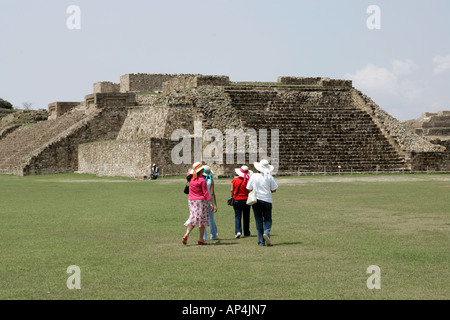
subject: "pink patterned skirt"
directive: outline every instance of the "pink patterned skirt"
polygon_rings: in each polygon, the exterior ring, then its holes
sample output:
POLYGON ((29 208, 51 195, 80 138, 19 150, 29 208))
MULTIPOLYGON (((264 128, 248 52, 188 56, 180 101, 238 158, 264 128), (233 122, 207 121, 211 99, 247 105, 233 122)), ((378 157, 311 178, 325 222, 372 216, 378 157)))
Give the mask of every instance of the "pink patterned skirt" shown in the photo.
POLYGON ((208 227, 209 225, 209 219, 208 204, 206 200, 188 200, 189 205, 190 215, 188 219, 185 223, 184 225, 187 226, 189 225, 201 227, 208 227))

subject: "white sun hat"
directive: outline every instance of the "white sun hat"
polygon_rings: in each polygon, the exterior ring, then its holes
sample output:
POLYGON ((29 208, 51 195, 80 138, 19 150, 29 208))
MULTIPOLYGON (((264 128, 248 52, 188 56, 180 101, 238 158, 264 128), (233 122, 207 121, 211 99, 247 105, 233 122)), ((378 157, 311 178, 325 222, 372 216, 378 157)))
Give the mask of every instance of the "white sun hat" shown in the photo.
POLYGON ((192 169, 190 169, 189 174, 196 176, 196 175, 199 171, 203 170, 205 166, 202 166, 201 162, 196 162, 192 165, 192 169))
POLYGON ((263 158, 260 162, 256 162, 255 161, 254 166, 259 172, 264 173, 264 175, 269 174, 274 170, 274 166, 270 165, 268 160, 264 159, 263 158))
POLYGON ((253 173, 253 171, 248 169, 249 168, 245 165, 244 165, 239 168, 235 168, 235 172, 238 176, 243 177, 244 177, 245 173, 247 173, 250 177, 253 173))

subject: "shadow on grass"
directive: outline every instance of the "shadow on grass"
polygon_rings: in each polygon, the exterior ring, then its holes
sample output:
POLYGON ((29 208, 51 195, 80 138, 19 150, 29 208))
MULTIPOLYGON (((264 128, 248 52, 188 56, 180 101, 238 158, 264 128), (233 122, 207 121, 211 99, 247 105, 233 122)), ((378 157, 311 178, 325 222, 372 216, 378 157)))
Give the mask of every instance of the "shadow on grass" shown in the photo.
POLYGON ((282 242, 276 242, 277 234, 273 233, 275 234, 272 234, 270 238, 271 238, 272 246, 281 246, 296 245, 300 245, 304 243, 300 241, 294 241, 288 242, 290 241, 282 242))
MULTIPOLYGON (((219 239, 217 240, 208 240, 207 242, 207 246, 218 246, 235 245, 239 243, 236 241, 232 241, 236 239, 219 239), (223 242, 224 241, 226 242, 223 242)), ((189 244, 189 243, 184 246, 199 246, 196 242, 192 242, 192 243, 189 244)))
MULTIPOLYGON (((208 240, 207 242, 207 246, 223 246, 234 245, 238 245, 245 239, 253 238, 256 240, 257 236, 256 235, 253 235, 249 236, 243 237, 239 239, 233 238, 228 238, 213 240, 208 240)), ((272 247, 275 246, 283 246, 296 245, 300 245, 304 243, 300 241, 288 242, 273 242, 272 240, 272 247)), ((198 246, 197 242, 193 242, 188 244, 184 246, 198 246)), ((256 241, 254 245, 257 245, 256 241)))
POLYGON ((304 243, 300 242, 285 242, 277 243, 272 242, 272 246, 278 246, 293 245, 300 245, 304 243))
MULTIPOLYGON (((239 243, 237 241, 227 242, 221 242, 224 240, 211 240, 213 241, 208 241, 208 245, 235 245, 239 243)), ((227 241, 227 239, 223 239, 226 241, 227 241)))
MULTIPOLYGON (((212 241, 208 241, 208 245, 238 245, 240 241, 235 239, 222 239, 220 240, 212 241), (221 242, 221 240, 229 241, 231 242, 221 242)), ((297 241, 295 242, 279 242, 281 243, 276 242, 272 242, 272 246, 284 246, 295 245, 299 245, 303 244, 303 242, 297 241)), ((257 243, 254 244, 257 245, 257 243)), ((252 237, 253 237, 253 236, 249 236, 252 237)), ((256 239, 256 236, 254 236, 255 237, 256 239)))

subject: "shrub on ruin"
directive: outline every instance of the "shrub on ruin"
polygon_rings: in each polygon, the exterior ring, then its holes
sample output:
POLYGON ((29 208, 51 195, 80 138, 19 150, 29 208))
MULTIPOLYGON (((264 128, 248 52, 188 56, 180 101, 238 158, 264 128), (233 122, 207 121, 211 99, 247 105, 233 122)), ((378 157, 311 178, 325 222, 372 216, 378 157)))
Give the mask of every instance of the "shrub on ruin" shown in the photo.
POLYGON ((13 105, 9 102, 1 98, 0 99, 0 108, 7 109, 13 109, 13 105))

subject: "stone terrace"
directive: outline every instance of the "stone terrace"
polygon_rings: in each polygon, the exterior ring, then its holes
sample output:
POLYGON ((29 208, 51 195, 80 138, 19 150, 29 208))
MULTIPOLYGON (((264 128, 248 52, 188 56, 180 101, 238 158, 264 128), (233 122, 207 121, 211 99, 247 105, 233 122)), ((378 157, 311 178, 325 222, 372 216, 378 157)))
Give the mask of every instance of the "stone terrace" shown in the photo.
POLYGON ((427 112, 422 114, 422 116, 418 119, 414 120, 404 121, 405 125, 415 131, 416 133, 429 139, 450 140, 450 111, 438 111, 440 112, 433 113, 427 112))
MULTIPOLYGON (((184 129, 192 139, 195 121, 201 121, 203 133, 208 129, 241 129, 248 131, 266 129, 268 134, 266 155, 269 159, 274 156, 271 141, 272 129, 279 130, 279 163, 278 174, 298 174, 320 172, 356 172, 428 170, 449 171, 449 153, 445 151, 447 146, 434 144, 409 130, 374 103, 371 99, 352 87, 352 81, 324 78, 279 77, 277 82, 246 83, 242 82, 234 83, 226 76, 155 74, 131 74, 122 76, 120 84, 109 82, 94 83, 94 93, 86 96, 85 101, 78 104, 60 102, 48 105, 52 112, 51 120, 17 128, 4 134, 0 141, 0 173, 13 173, 18 175, 69 172, 82 172, 103 175, 121 175, 139 177, 146 175, 153 161, 161 165, 166 175, 176 175, 184 172, 194 159, 182 164, 172 163, 171 154, 177 142, 170 139, 175 129, 184 129)), ((240 163, 211 165, 218 175, 229 176, 240 163)), ((246 164, 251 161, 248 152, 249 142, 247 138, 246 164)))
MULTIPOLYGON (((155 162, 162 166, 166 175, 178 174, 185 171, 187 165, 173 165, 170 155, 175 143, 169 140, 174 129, 182 128, 193 134, 193 121, 198 120, 202 121, 203 132, 208 129, 235 129, 252 130, 267 129, 267 157, 272 156, 271 143, 271 129, 279 129, 279 174, 300 174, 318 172, 364 172, 387 171, 400 172, 426 168, 434 163, 437 170, 444 170, 442 152, 445 148, 431 143, 404 128, 402 124, 379 107, 369 98, 353 88, 351 81, 325 78, 311 78, 279 77, 277 82, 230 82, 228 77, 219 76, 182 75, 172 78, 163 84, 164 94, 142 96, 136 99, 143 104, 141 108, 130 110, 117 141, 102 142, 95 146, 91 145, 83 146, 79 161, 83 163, 82 172, 106 175, 124 174, 124 165, 129 176, 145 175, 149 170, 150 163, 155 162), (151 154, 146 155, 144 150, 150 150, 151 154), (136 155, 134 159, 129 158, 131 153, 136 155)), ((234 155, 234 164, 210 164, 218 175, 232 175, 237 164, 237 155, 234 155)), ((249 140, 246 144, 246 163, 250 158, 248 153, 249 140)))

